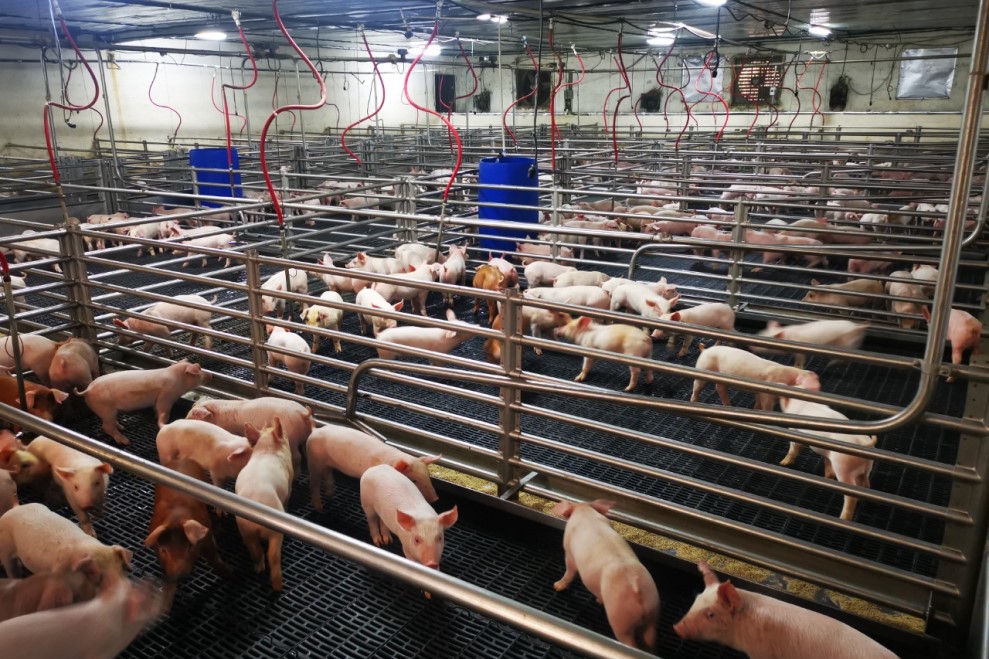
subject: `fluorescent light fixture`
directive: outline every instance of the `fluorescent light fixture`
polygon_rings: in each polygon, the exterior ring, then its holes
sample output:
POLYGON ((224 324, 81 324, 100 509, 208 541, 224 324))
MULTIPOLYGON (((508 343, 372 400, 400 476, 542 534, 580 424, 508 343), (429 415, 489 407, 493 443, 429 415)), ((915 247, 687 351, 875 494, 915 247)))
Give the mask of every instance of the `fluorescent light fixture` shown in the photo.
POLYGON ((728 0, 694 0, 699 4, 704 6, 713 7, 719 7, 725 4, 728 0))
POLYGON ((413 57, 418 57, 421 52, 423 57, 433 57, 441 55, 443 50, 441 45, 433 43, 423 51, 426 44, 424 43, 420 43, 412 46, 410 50, 410 55, 413 57))
POLYGON ((827 37, 831 35, 831 30, 826 27, 819 25, 809 25, 808 29, 808 33, 811 35, 821 37, 827 37))
POLYGON ((495 16, 492 16, 491 21, 497 24, 504 24, 508 22, 508 17, 503 15, 499 15, 495 16))
POLYGON ((488 21, 492 19, 492 15, 487 13, 483 13, 476 16, 477 20, 484 21, 488 21))
POLYGON ((674 35, 663 34, 661 35, 654 35, 647 39, 646 43, 651 46, 671 46, 674 42, 674 35))
POLYGON ((206 29, 195 34, 195 37, 202 40, 222 41, 226 39, 226 33, 218 30, 206 29))

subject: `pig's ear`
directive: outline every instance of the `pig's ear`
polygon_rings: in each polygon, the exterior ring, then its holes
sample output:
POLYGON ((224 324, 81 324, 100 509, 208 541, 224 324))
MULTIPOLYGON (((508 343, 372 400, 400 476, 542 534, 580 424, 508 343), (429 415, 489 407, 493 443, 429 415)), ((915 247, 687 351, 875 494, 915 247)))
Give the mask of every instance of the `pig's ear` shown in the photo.
POLYGON ((274 436, 280 441, 284 441, 285 439, 282 423, 280 417, 275 416, 272 428, 274 436))
POLYGON ((92 580, 99 575, 99 570, 92 556, 88 554, 76 560, 71 566, 72 571, 77 572, 92 580))
POLYGON ((254 425, 247 423, 249 424, 245 424, 244 435, 252 446, 257 443, 260 437, 260 431, 254 425))
MULTIPOLYGON (((33 408, 35 404, 36 392, 32 390, 26 391, 26 399, 28 408, 33 408)), ((15 400, 15 404, 19 404, 20 400, 19 398, 15 400)))
POLYGON ((113 318, 113 322, 115 326, 123 328, 128 329, 127 321, 123 321, 118 318, 113 318))
POLYGON ((77 470, 73 468, 61 467, 56 467, 55 472, 60 476, 65 479, 72 480, 75 476, 77 470))
POLYGON ((401 510, 397 510, 396 512, 398 524, 406 531, 411 531, 415 525, 415 521, 413 517, 406 513, 401 510))
POLYGON ((159 540, 161 535, 167 530, 167 526, 162 524, 156 527, 147 537, 144 542, 144 545, 149 548, 155 546, 159 540))
POLYGON ((183 529, 187 539, 192 546, 196 544, 205 538, 209 531, 206 527, 199 522, 191 519, 183 523, 183 529))
POLYGON ((455 505, 452 509, 438 516, 438 521, 442 528, 447 529, 454 525, 458 519, 458 510, 455 505))
POLYGON ((197 363, 188 364, 185 369, 186 374, 191 375, 199 375, 201 372, 201 365, 197 363))
POLYGON ((131 569, 133 553, 129 550, 118 545, 113 545, 111 548, 115 554, 119 557, 122 563, 127 570, 131 569))
POLYGON ((67 400, 69 396, 67 393, 57 389, 52 389, 51 391, 56 404, 60 404, 67 400))
POLYGON ((251 449, 247 447, 242 447, 230 452, 227 456, 227 462, 234 462, 239 456, 244 455, 250 455, 251 449))
MULTIPOLYGON (((767 330, 773 331, 777 329, 781 327, 779 322, 774 320, 770 320, 767 324, 767 330)), ((778 335, 776 338, 780 338, 778 335)))
POLYGON ((922 315, 925 320, 925 321, 929 322, 931 319, 931 315, 929 307, 925 306, 923 307, 922 308, 922 315))
POLYGON ((671 312, 669 320, 679 322, 681 321, 681 316, 680 312, 671 312))
POLYGON ((394 469, 401 473, 406 474, 410 471, 410 467, 409 462, 403 459, 399 459, 392 465, 394 469))
POLYGON ((436 462, 442 458, 442 454, 438 454, 434 456, 423 456, 421 459, 422 463, 427 465, 432 464, 436 462))
POLYGON ((572 502, 565 500, 560 500, 551 510, 552 513, 560 516, 566 519, 569 519, 574 509, 574 505, 572 502))
POLYGON ((399 302, 392 307, 394 311, 401 311, 404 305, 404 300, 400 300, 399 302))
POLYGON ((678 304, 680 300, 680 297, 681 296, 677 295, 669 301, 669 304, 670 308, 674 307, 678 304))
POLYGON ((819 280, 813 279, 811 281, 811 285, 815 286, 819 286, 820 284, 819 280))
POLYGON ((589 503, 590 507, 603 515, 607 515, 608 513, 615 504, 615 502, 610 500, 596 500, 589 503))
POLYGON ((661 277, 661 278, 658 283, 664 285, 668 284, 667 283, 667 279, 665 277, 661 277))
POLYGON ((357 259, 359 263, 364 263, 366 260, 366 254, 363 252, 358 252, 356 256, 357 259))
POLYGON ((95 468, 95 471, 108 475, 113 473, 113 467, 108 463, 103 462, 95 468))
POLYGON ((717 593, 719 604, 731 612, 738 610, 741 605, 741 599, 736 589, 730 581, 726 581, 719 584, 717 593))
POLYGON ((718 585, 719 582, 716 574, 711 569, 707 562, 701 559, 698 563, 698 569, 704 578, 705 588, 714 585, 718 585))
POLYGON ((590 317, 581 317, 578 322, 578 329, 586 329, 590 324, 592 320, 590 317))

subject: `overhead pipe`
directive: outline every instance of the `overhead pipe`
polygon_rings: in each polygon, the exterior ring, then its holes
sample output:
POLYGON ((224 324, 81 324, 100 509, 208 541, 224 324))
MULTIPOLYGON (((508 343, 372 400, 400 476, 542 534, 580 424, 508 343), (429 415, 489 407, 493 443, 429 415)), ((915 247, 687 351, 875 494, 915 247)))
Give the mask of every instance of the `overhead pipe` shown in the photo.
POLYGON ((369 114, 348 125, 341 134, 340 140, 341 146, 346 153, 355 161, 358 167, 362 166, 362 161, 360 157, 349 149, 346 143, 346 135, 351 129, 367 120, 374 118, 381 110, 384 106, 385 102, 386 92, 383 77, 379 69, 378 64, 369 46, 364 29, 364 25, 359 25, 358 29, 371 62, 374 73, 381 88, 381 96, 378 104, 375 110, 369 114))
POLYGON ((276 108, 269 116, 265 123, 261 132, 259 155, 262 173, 277 219, 280 228, 284 227, 284 216, 282 206, 268 171, 266 155, 266 139, 268 131, 272 123, 281 112, 296 110, 316 110, 322 107, 327 99, 326 87, 324 81, 311 61, 289 34, 279 14, 277 4, 279 0, 272 0, 272 7, 275 20, 283 34, 289 42, 291 46, 310 69, 320 89, 320 97, 318 103, 308 105, 299 103, 295 105, 288 105, 276 108))

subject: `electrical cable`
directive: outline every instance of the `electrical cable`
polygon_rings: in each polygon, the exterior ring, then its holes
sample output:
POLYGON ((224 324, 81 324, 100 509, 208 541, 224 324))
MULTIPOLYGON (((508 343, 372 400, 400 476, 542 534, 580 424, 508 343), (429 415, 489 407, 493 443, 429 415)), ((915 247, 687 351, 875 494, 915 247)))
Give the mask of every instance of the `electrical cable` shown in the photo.
POLYGON ((563 84, 564 69, 563 60, 561 56, 555 47, 554 38, 554 20, 551 16, 549 20, 549 45, 557 64, 557 80, 555 85, 551 88, 549 103, 550 125, 550 148, 551 152, 550 165, 551 172, 555 172, 556 168, 556 143, 560 139, 560 135, 556 121, 555 108, 555 102, 557 95, 563 84))
POLYGON ((383 77, 379 69, 378 64, 371 50, 364 31, 364 27, 362 24, 358 29, 369 57, 372 64, 374 73, 381 88, 381 96, 377 108, 371 113, 361 118, 347 126, 341 134, 340 141, 342 147, 355 161, 359 168, 362 164, 360 157, 351 151, 346 144, 346 135, 352 128, 376 116, 384 106, 386 95, 384 81, 383 77))
POLYGON ((155 64, 155 70, 148 88, 148 99, 152 105, 162 109, 167 109, 174 113, 178 118, 178 123, 172 136, 168 141, 170 142, 174 142, 181 127, 183 120, 181 113, 173 107, 168 105, 159 103, 154 100, 152 96, 153 87, 156 80, 160 65, 160 61, 155 64))
POLYGON ((272 6, 274 17, 280 29, 292 47, 313 73, 321 92, 318 103, 310 105, 301 104, 283 106, 275 109, 267 119, 262 129, 260 139, 260 151, 259 155, 262 172, 280 228, 284 225, 284 217, 282 207, 268 171, 266 159, 266 136, 271 124, 281 112, 293 110, 316 110, 322 107, 326 101, 326 87, 322 78, 308 57, 289 34, 279 14, 277 4, 278 0, 272 0, 272 6))
POLYGON ((613 151, 616 168, 619 161, 619 153, 617 137, 617 116, 621 105, 623 101, 631 97, 631 86, 624 63, 622 53, 623 30, 619 32, 617 47, 617 60, 619 68, 619 73, 623 81, 623 87, 618 89, 626 89, 629 93, 619 97, 614 108, 612 119, 612 139, 613 151))
POLYGON ((513 131, 508 127, 507 120, 507 114, 517 105, 522 102, 527 100, 537 92, 538 88, 538 72, 539 72, 537 60, 528 45, 527 41, 523 36, 523 44, 527 53, 529 56, 533 66, 535 78, 532 90, 527 94, 518 98, 505 109, 502 119, 502 123, 517 148, 518 141, 513 131))
MULTIPOLYGON (((276 73, 271 105, 273 110, 277 109, 277 97, 279 84, 281 77, 280 71, 276 72, 276 73)), ((294 127, 296 123, 297 117, 293 109, 286 111, 292 116, 292 123, 288 131, 290 135, 294 131, 294 127)))
MULTIPOLYGON (((66 102, 67 103, 71 104, 69 97, 69 84, 71 80, 72 74, 77 67, 78 69, 78 62, 75 66, 69 67, 69 73, 66 78, 65 85, 63 92, 63 96, 66 102)), ((104 115, 95 107, 91 107, 90 110, 96 113, 99 117, 100 121, 93 133, 92 140, 95 144, 98 132, 104 126, 105 119, 104 115)), ((66 122, 70 127, 75 128, 75 126, 67 121, 66 122)))
MULTIPOLYGON (((707 56, 703 66, 695 82, 695 90, 705 97, 710 96, 714 96, 717 101, 721 103, 725 110, 726 116, 722 125, 715 138, 715 142, 720 141, 727 126, 730 116, 730 111, 727 103, 721 95, 714 91, 715 79, 717 72, 717 64, 715 64, 715 69, 711 69, 710 64, 712 57, 717 57, 717 50, 712 50, 707 56), (710 83, 707 90, 700 90, 699 85, 706 69, 710 75, 710 83)), ((692 105, 695 106, 704 100, 700 99, 692 105)), ((713 108, 712 104, 712 112, 714 115, 713 108)))

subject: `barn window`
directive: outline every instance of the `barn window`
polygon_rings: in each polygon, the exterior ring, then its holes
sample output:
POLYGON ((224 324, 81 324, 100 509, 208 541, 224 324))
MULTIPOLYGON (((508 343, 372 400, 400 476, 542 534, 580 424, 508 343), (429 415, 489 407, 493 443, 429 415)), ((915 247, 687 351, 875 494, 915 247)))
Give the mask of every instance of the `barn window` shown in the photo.
POLYGON ((771 103, 776 104, 780 102, 780 95, 782 72, 782 59, 774 57, 742 57, 737 59, 733 66, 733 79, 731 93, 731 104, 736 107, 754 107, 756 99, 761 104, 771 103))
POLYGON ((451 111, 456 111, 456 79, 454 74, 448 73, 443 74, 435 74, 435 101, 434 110, 442 114, 446 114, 451 111))
MULTIPOLYGON (((518 103, 518 107, 548 107, 550 94, 552 87, 552 71, 538 71, 538 92, 518 103)), ((516 70, 516 89, 519 98, 528 95, 536 85, 536 71, 529 69, 516 70)))

